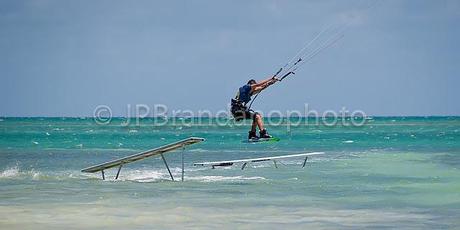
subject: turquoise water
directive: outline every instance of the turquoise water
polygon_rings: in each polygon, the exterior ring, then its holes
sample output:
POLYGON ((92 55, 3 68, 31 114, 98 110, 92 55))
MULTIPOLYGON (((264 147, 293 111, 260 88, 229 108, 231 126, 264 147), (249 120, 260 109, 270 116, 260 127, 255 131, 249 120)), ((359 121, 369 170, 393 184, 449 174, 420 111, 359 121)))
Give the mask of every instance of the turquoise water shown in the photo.
MULTIPOLYGON (((303 229, 307 227, 325 229, 393 228, 404 229, 459 229, 460 222, 460 117, 377 117, 369 120, 363 127, 311 125, 290 126, 283 120, 281 125, 268 127, 269 131, 282 140, 275 143, 243 143, 249 126, 218 126, 208 120, 200 125, 193 123, 155 126, 153 120, 145 119, 138 125, 123 126, 124 119, 115 119, 108 125, 98 125, 90 118, 0 118, 0 229, 79 229, 83 228, 126 229, 199 228, 284 228, 303 229), (179 140, 190 136, 204 137, 207 141, 187 148, 185 154, 185 182, 171 182, 160 157, 151 158, 125 166, 118 180, 114 180, 116 169, 106 171, 107 180, 102 181, 99 174, 80 173, 82 168, 179 140), (301 168, 302 159, 285 160, 275 168, 272 162, 253 163, 242 171, 239 165, 214 169, 192 165, 193 162, 226 160, 288 154, 323 150, 325 155, 312 157, 305 168, 301 168)), ((165 154, 175 177, 180 178, 180 152, 165 154)))

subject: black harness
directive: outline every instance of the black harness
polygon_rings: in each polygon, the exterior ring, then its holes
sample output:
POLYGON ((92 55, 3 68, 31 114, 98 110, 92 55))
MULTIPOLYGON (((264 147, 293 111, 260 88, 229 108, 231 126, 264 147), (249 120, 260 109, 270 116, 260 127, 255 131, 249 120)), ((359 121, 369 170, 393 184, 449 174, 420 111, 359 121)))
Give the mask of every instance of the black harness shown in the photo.
POLYGON ((231 98, 231 112, 236 121, 239 121, 249 117, 248 116, 247 114, 250 114, 250 117, 254 120, 257 113, 250 109, 242 102, 236 99, 231 98))
POLYGON ((244 104, 244 103, 236 99, 231 98, 231 112, 237 121, 243 119, 243 118, 239 116, 243 115, 247 110, 247 108, 244 104))

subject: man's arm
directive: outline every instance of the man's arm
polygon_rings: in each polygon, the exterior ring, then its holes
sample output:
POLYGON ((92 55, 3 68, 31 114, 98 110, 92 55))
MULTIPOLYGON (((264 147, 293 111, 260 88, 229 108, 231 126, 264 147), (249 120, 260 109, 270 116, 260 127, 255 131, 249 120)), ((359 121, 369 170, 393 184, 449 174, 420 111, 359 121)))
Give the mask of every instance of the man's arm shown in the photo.
POLYGON ((272 77, 252 85, 251 88, 252 93, 257 93, 265 89, 269 86, 275 83, 278 79, 274 77, 272 77))

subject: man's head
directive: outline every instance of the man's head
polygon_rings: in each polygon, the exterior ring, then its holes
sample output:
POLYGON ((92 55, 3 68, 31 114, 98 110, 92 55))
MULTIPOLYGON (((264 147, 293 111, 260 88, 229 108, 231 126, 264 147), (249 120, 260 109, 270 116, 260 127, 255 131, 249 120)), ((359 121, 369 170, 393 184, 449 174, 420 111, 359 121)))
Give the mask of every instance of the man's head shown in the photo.
POLYGON ((254 79, 250 79, 252 80, 249 80, 247 84, 251 85, 256 84, 256 81, 254 79))

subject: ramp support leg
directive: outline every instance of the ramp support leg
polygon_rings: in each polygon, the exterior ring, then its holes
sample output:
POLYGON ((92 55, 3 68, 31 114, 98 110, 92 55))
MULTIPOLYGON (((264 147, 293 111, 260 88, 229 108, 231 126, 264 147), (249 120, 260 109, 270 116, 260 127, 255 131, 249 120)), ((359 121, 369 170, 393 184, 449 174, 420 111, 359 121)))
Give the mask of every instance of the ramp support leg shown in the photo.
POLYGON ((172 180, 173 182, 174 180, 173 176, 166 161, 162 153, 160 154, 165 165, 172 180))
POLYGON ((306 156, 302 166, 302 168, 304 168, 306 164, 308 157, 309 156, 306 156))
POLYGON ((184 181, 184 154, 185 148, 183 145, 181 156, 182 169, 181 176, 181 181, 184 181))
POLYGON ((120 164, 120 165, 117 172, 115 179, 115 180, 118 179, 121 169, 123 165, 124 164, 120 164))
POLYGON ((104 181, 105 179, 105 177, 104 170, 101 170, 102 178, 104 181))
POLYGON ((242 166, 241 170, 245 170, 244 169, 248 163, 249 162, 245 162, 242 166))

